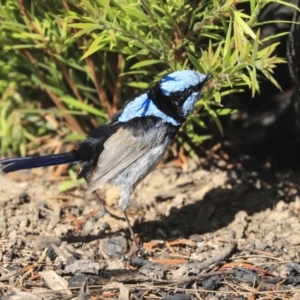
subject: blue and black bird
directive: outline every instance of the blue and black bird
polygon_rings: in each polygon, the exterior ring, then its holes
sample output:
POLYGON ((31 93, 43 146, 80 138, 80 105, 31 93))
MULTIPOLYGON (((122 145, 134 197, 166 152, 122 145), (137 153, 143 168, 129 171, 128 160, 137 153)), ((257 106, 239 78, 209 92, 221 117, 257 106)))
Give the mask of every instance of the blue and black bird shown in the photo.
POLYGON ((88 185, 88 191, 96 194, 95 190, 103 183, 108 181, 113 185, 120 187, 122 191, 119 202, 119 206, 123 212, 133 238, 133 232, 126 214, 126 210, 129 204, 130 198, 136 187, 157 165, 162 159, 172 140, 187 117, 193 111, 195 103, 200 97, 202 87, 211 76, 190 70, 183 70, 171 73, 162 79, 146 92, 130 101, 126 102, 124 107, 115 114, 108 123, 95 129, 85 141, 79 143, 76 149, 72 152, 52 155, 5 159, 1 161, 1 168, 4 173, 33 168, 71 163, 80 163, 81 167, 77 178, 85 178, 88 185))

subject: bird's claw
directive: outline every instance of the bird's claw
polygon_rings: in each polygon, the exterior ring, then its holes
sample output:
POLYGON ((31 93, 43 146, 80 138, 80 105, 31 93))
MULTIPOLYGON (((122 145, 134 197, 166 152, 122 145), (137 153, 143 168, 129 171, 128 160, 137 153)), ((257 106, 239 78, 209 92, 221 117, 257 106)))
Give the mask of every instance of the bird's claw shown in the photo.
POLYGON ((107 215, 119 221, 126 221, 125 218, 118 216, 112 213, 105 208, 105 209, 98 213, 94 216, 93 217, 94 221, 95 220, 102 218, 105 215, 107 215))
POLYGON ((131 261, 134 257, 145 258, 148 256, 147 250, 146 250, 139 245, 135 245, 135 246, 134 250, 127 254, 123 256, 123 260, 126 262, 130 263, 131 261))

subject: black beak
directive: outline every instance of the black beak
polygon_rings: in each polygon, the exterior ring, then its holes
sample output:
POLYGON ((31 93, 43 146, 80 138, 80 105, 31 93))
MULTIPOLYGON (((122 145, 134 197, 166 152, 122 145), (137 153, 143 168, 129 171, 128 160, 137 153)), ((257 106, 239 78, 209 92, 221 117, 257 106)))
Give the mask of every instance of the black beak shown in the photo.
POLYGON ((211 77, 212 79, 212 74, 207 74, 207 75, 203 83, 203 86, 211 77))
POLYGON ((203 87, 212 76, 211 74, 207 74, 205 78, 200 84, 201 85, 197 87, 201 89, 203 88, 203 87))

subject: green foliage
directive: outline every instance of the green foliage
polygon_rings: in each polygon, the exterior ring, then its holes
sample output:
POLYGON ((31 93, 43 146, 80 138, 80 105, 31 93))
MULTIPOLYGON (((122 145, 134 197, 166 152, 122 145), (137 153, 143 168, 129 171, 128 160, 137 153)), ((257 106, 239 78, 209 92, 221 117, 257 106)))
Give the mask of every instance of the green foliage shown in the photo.
POLYGON ((75 170, 69 169, 69 171, 68 171, 70 179, 64 181, 60 184, 59 189, 60 192, 64 192, 71 189, 75 187, 78 187, 78 185, 85 185, 86 183, 83 178, 79 180, 77 178, 77 174, 73 171, 75 170))
POLYGON ((195 135, 194 127, 203 126, 202 116, 209 113, 222 132, 222 128, 217 115, 230 113, 222 108, 221 100, 223 96, 250 88, 253 96, 259 89, 258 70, 278 87, 272 75, 274 67, 284 60, 273 55, 277 43, 272 43, 263 49, 259 31, 254 30, 257 25, 257 15, 264 6, 273 1, 267 0, 244 0, 251 7, 249 16, 236 8, 236 1, 228 0, 219 1, 145 0, 72 0, 68 1, 46 0, 5 0, 0 9, 0 44, 2 45, 0 59, 0 124, 0 154, 7 155, 10 151, 24 153, 28 150, 37 147, 34 136, 41 136, 47 134, 51 137, 58 135, 65 140, 79 140, 85 133, 98 124, 102 124, 126 101, 172 70, 194 68, 204 73, 211 73, 213 76, 196 108, 195 114, 189 118, 185 128, 188 136, 193 142, 197 143, 208 137, 200 137, 195 135), (60 126, 53 126, 53 117, 60 126))

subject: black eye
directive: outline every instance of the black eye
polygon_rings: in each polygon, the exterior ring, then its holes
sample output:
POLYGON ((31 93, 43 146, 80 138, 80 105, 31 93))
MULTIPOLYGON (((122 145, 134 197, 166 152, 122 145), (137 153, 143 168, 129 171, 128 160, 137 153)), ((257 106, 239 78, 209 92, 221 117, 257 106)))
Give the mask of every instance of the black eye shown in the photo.
POLYGON ((196 86, 191 86, 183 91, 175 92, 171 93, 170 96, 169 96, 173 104, 177 106, 178 107, 182 107, 185 101, 191 94, 195 92, 199 92, 200 90, 199 86, 198 85, 196 86))

